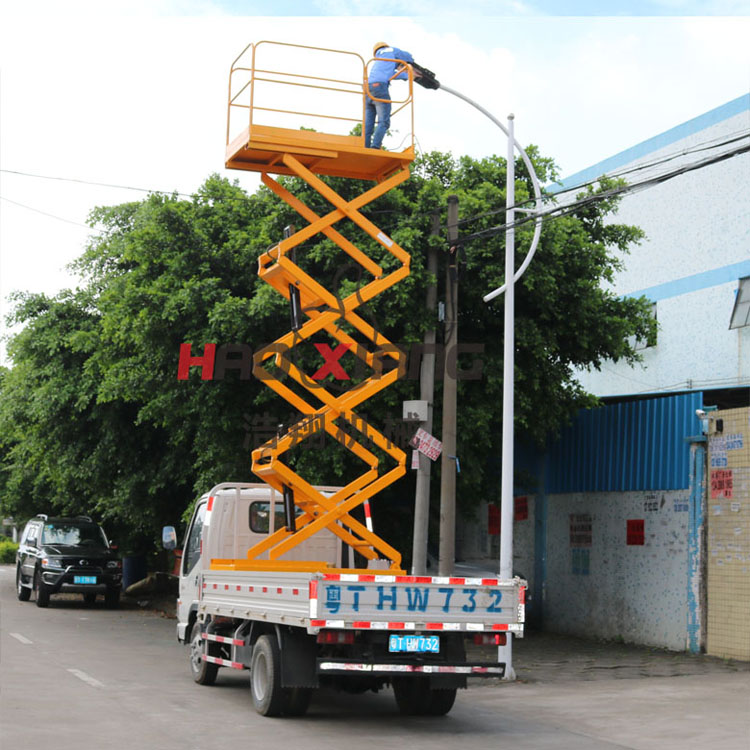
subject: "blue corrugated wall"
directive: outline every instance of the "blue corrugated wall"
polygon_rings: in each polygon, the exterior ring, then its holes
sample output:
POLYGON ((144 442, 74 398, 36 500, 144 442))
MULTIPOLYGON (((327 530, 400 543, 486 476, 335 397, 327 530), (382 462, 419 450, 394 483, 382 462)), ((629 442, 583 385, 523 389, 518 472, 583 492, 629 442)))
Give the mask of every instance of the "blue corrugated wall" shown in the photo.
POLYGON ((701 425, 695 413, 702 405, 702 392, 693 392, 674 396, 652 397, 580 411, 571 425, 563 430, 559 439, 548 446, 545 467, 545 493, 552 494, 592 491, 622 491, 684 489, 689 487, 690 467, 690 447, 684 438, 700 433, 701 425))

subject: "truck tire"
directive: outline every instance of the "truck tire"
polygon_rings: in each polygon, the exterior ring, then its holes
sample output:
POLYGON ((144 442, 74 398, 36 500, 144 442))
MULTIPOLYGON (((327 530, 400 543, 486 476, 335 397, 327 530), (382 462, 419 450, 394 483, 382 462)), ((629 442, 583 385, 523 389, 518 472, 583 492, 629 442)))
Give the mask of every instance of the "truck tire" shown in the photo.
POLYGON ((446 715, 450 711, 454 704, 457 691, 456 687, 449 689, 430 689, 431 695, 426 713, 429 715, 438 716, 446 715))
POLYGON ((200 623, 196 621, 192 627, 189 644, 190 654, 190 667, 193 678, 196 683, 203 685, 214 685, 219 667, 215 664, 203 660, 202 656, 204 648, 204 642, 201 636, 201 627, 200 623))
POLYGON ((312 695, 312 689, 308 688, 285 688, 284 693, 283 714, 286 716, 302 716, 306 713, 310 703, 312 695))
POLYGON ((424 715, 439 716, 446 715, 454 705, 457 690, 455 688, 449 689, 430 689, 429 679, 424 677, 416 678, 394 678, 393 687, 397 705, 401 714, 406 715, 424 715))
POLYGON ((50 593, 48 588, 41 579, 41 575, 39 571, 37 571, 34 580, 34 587, 36 594, 36 607, 45 608, 49 605, 50 593))
POLYGON ((269 635, 262 635, 258 639, 252 651, 251 672, 251 691, 253 706, 258 713, 264 716, 280 716, 285 708, 285 693, 281 685, 280 651, 276 638, 269 635))
POLYGON ((17 566, 16 579, 17 596, 18 600, 23 601, 29 601, 31 594, 31 589, 23 585, 21 581, 21 577, 20 566, 17 566))

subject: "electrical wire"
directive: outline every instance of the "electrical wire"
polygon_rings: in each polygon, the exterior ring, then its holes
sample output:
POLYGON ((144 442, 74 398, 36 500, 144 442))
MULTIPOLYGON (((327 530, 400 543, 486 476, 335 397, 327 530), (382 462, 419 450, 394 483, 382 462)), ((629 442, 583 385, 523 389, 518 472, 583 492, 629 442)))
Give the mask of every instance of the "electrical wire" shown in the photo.
POLYGON ((8 198, 0 195, 0 200, 4 201, 23 208, 42 215, 70 224, 88 229, 91 229, 88 225, 58 216, 8 198))
POLYGON ((540 212, 528 215, 508 224, 503 224, 460 237, 457 241, 452 241, 451 244, 465 244, 476 239, 484 239, 500 233, 511 227, 518 227, 535 220, 540 216, 544 218, 559 218, 572 214, 589 205, 621 195, 639 192, 695 170, 704 168, 750 151, 750 140, 746 145, 693 163, 681 166, 674 170, 657 175, 636 183, 630 183, 614 188, 586 196, 578 200, 540 212))

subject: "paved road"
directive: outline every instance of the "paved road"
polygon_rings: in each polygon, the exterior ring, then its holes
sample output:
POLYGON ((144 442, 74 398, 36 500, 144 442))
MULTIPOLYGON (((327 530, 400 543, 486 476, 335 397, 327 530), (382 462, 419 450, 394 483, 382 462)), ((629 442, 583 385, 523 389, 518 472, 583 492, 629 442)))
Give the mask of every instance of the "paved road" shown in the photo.
POLYGON ((473 750, 491 748, 582 750, 629 748, 663 750, 720 747, 724 750, 747 750, 750 745, 750 673, 746 670, 712 668, 704 673, 670 677, 634 677, 630 679, 580 679, 571 671, 570 679, 475 686, 461 693, 451 715, 438 719, 399 717, 391 692, 354 696, 321 691, 314 699, 309 715, 300 719, 263 719, 251 710, 247 675, 223 669, 216 687, 197 687, 188 676, 186 650, 175 641, 174 621, 139 609, 105 610, 102 605, 87 608, 82 602, 54 600, 47 610, 16 601, 12 567, 0 566, 0 748, 49 746, 57 750, 203 749, 260 746, 271 748, 345 750, 368 741, 385 748, 473 750))

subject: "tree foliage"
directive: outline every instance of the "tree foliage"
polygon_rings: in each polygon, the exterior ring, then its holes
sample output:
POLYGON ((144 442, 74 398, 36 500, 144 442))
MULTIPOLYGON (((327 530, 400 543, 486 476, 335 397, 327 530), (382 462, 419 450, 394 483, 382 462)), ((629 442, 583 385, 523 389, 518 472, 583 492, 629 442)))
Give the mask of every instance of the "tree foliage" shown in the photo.
MULTIPOLYGON (((1 511, 23 517, 38 512, 93 513, 125 534, 132 546, 180 516, 195 494, 220 481, 249 480, 254 425, 264 421, 288 422, 291 408, 260 382, 229 371, 224 380, 204 381, 195 367, 187 381, 176 379, 180 344, 189 342, 198 355, 206 343, 245 343, 256 349, 289 330, 288 303, 257 277, 257 257, 281 239, 285 226, 304 222, 264 186, 250 196, 236 184, 214 174, 190 200, 155 194, 142 201, 94 209, 89 220, 96 232, 74 267, 86 283, 51 298, 37 294, 17 294, 12 322, 24 325, 8 346, 13 368, 0 374, 1 511)), ((518 430, 540 443, 578 408, 596 404, 573 377, 573 368, 600 366, 606 359, 638 359, 627 337, 653 335, 654 325, 646 300, 620 299, 601 285, 611 279, 629 245, 641 239, 640 229, 611 222, 616 200, 592 203, 569 215, 546 221, 537 254, 516 292, 516 417, 518 430)), ((417 160, 411 179, 368 206, 363 213, 411 254, 412 275, 369 303, 361 313, 392 341, 401 344, 421 342, 424 330, 436 321, 425 309, 427 247, 447 251, 445 236, 430 236, 432 213, 439 211, 445 223, 446 196, 457 194, 461 217, 476 217, 461 230, 476 232, 499 222, 495 210, 505 204, 505 160, 495 156, 478 160, 432 152, 417 160)), ((480 498, 497 499, 502 392, 502 303, 485 304, 481 297, 504 281, 503 233, 466 244, 459 285, 459 337, 462 342, 484 344, 482 379, 459 383, 458 451, 462 468, 458 486, 459 505, 469 510, 480 498)), ((369 281, 332 242, 317 234, 297 249, 298 263, 342 297, 369 281)), ((291 461, 312 482, 344 483, 360 473, 356 460, 340 449, 304 450, 302 444, 291 461)), ((404 379, 362 407, 370 423, 379 428, 399 420, 402 400, 419 398, 419 380, 404 379)), ((396 265, 381 246, 358 229, 341 222, 335 226, 388 271, 396 265)), ((330 209, 317 194, 297 178, 282 178, 283 184, 321 215, 330 209)), ((409 516, 414 480, 409 474, 384 496, 409 516)), ((329 183, 348 200, 363 191, 361 182, 330 178, 329 183)), ((532 228, 529 223, 516 230, 517 265, 529 246, 532 228)), ((554 164, 530 150, 542 181, 554 178, 554 164)), ((521 162, 517 166, 516 200, 529 196, 530 184, 521 162)), ((323 361, 309 345, 299 357, 310 375, 323 361)), ((435 425, 440 425, 440 381, 435 398, 435 425)), ((353 359, 349 353, 340 362, 351 372, 353 359)), ((439 300, 444 297, 441 270, 439 300)))

